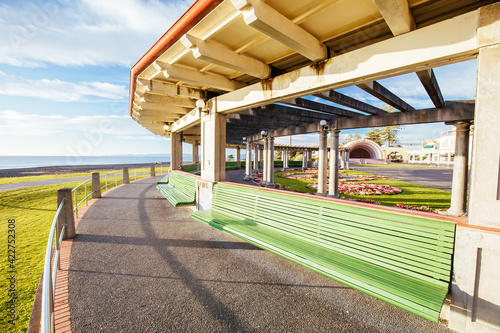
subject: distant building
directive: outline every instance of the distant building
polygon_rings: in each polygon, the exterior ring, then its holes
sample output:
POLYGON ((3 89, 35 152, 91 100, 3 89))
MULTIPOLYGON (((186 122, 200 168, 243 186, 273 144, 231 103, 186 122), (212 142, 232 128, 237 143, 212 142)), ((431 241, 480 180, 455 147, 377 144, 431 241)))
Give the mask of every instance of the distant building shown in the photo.
MULTIPOLYGON (((443 131, 438 139, 431 140, 427 140, 423 142, 420 149, 411 151, 408 152, 408 163, 445 164, 452 164, 454 159, 456 130, 452 129, 453 130, 443 131)), ((472 130, 469 137, 469 157, 471 153, 473 133, 472 130)))

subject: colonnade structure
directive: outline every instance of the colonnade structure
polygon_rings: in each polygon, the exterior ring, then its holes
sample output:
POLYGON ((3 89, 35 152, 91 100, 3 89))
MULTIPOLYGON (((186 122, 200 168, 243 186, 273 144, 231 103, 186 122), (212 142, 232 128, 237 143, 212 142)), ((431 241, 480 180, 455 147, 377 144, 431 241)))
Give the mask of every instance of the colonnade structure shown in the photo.
MULTIPOLYGON (((266 152, 271 151, 276 137, 318 132, 320 139, 320 156, 319 171, 323 195, 326 169, 325 151, 327 136, 331 136, 332 150, 338 151, 338 132, 346 129, 439 122, 456 125, 457 131, 450 215, 466 215, 456 227, 456 233, 449 327, 461 331, 477 331, 500 327, 500 290, 498 286, 500 246, 500 111, 500 3, 496 1, 402 0, 319 1, 313 0, 197 0, 131 69, 129 113, 134 120, 155 134, 170 137, 172 169, 180 168, 182 142, 199 142, 201 146, 201 177, 197 199, 200 207, 210 208, 213 182, 225 181, 225 148, 227 144, 246 145, 257 142, 262 143, 266 152), (444 99, 433 68, 477 58, 477 88, 475 101, 452 101, 444 99), (381 84, 380 79, 414 73, 434 104, 432 108, 416 109, 381 84), (396 109, 391 113, 342 93, 337 89, 355 86, 396 109), (469 186, 467 169, 469 127, 474 122, 474 140, 469 186)), ((336 157, 330 160, 334 173, 340 163, 336 157)), ((268 181, 272 181, 272 171, 264 167, 268 181)), ((264 153, 262 157, 265 162, 273 156, 264 153)))

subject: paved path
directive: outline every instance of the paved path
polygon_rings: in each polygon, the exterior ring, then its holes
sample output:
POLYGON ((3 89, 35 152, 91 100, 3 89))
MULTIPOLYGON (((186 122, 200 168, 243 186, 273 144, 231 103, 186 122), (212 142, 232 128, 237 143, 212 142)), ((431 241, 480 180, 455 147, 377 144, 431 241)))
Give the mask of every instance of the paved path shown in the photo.
POLYGON ((142 179, 115 189, 94 203, 80 221, 71 254, 69 276, 69 302, 73 332, 405 332, 447 332, 441 324, 435 324, 386 303, 344 286, 287 260, 253 246, 190 217, 192 211, 190 207, 173 207, 160 195, 155 186, 160 177, 142 179))
POLYGON ((451 191, 452 183, 452 178, 453 168, 406 168, 386 167, 388 168, 380 167, 366 167, 354 166, 353 169, 382 176, 386 176, 400 180, 443 190, 451 191))

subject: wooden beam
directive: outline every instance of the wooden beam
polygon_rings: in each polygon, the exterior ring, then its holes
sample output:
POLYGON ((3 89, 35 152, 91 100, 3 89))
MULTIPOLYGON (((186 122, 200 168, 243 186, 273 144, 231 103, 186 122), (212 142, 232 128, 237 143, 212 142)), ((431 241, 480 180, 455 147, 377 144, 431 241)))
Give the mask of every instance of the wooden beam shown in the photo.
POLYGON ((417 75, 428 94, 434 104, 438 108, 444 107, 444 100, 436 78, 432 69, 425 70, 416 72, 417 75))
POLYGON ((325 119, 331 118, 336 115, 331 113, 321 112, 317 112, 298 108, 294 108, 282 105, 275 104, 271 104, 264 107, 264 109, 273 112, 277 112, 286 115, 290 114, 302 116, 320 120, 325 119))
POLYGON ((185 97, 171 95, 161 94, 145 93, 142 98, 145 102, 156 103, 160 104, 177 106, 192 109, 196 107, 195 103, 197 102, 194 99, 185 97))
POLYGON ((312 35, 264 2, 260 0, 232 0, 234 6, 242 12, 246 24, 297 52, 309 59, 316 62, 327 58, 327 49, 325 45, 319 41, 316 37, 312 35))
MULTIPOLYGON (((439 109, 438 108, 424 109, 403 113, 404 112, 387 113, 375 116, 362 116, 355 118, 339 118, 337 124, 338 130, 360 128, 377 127, 395 125, 407 125, 425 123, 445 122, 468 121, 474 119, 474 103, 462 102, 456 102, 448 101, 443 108, 439 109)), ((269 134, 274 137, 303 134, 316 132, 320 130, 320 125, 316 123, 299 126, 293 126, 285 128, 276 129, 269 134)), ((252 141, 258 140, 262 139, 261 133, 251 136, 252 141)))
POLYGON ((393 93, 376 81, 372 81, 357 85, 360 88, 364 90, 375 97, 381 100, 399 110, 404 112, 409 111, 414 111, 415 109, 393 93))
POLYGON ((175 96, 206 100, 207 98, 207 94, 204 90, 186 87, 162 81, 156 80, 149 80, 138 78, 137 80, 138 86, 143 86, 144 88, 143 93, 148 92, 156 94, 163 94, 175 96))
POLYGON ((133 108, 135 108, 139 110, 153 110, 165 112, 169 113, 174 114, 184 115, 190 111, 190 109, 182 107, 163 105, 165 104, 151 103, 146 102, 140 103, 133 102, 133 108))
MULTIPOLYGON (((307 122, 311 122, 323 119, 331 119, 333 116, 318 114, 314 117, 309 117, 306 115, 293 114, 285 113, 280 113, 269 111, 265 109, 259 109, 255 108, 249 110, 249 114, 253 116, 262 117, 277 117, 294 121, 307 122)), ((241 117, 244 115, 238 115, 241 117)))
POLYGON ((225 46, 205 41, 192 35, 187 34, 181 38, 181 41, 185 47, 190 48, 195 58, 244 73, 261 79, 265 79, 269 77, 271 73, 270 67, 266 64, 260 61, 245 55, 236 52, 230 49, 225 46))
POLYGON ((172 129, 171 127, 172 132, 178 133, 182 131, 184 131, 193 127, 201 124, 200 111, 199 113, 198 109, 194 109, 188 113, 177 120, 172 124, 172 129))
POLYGON ((181 81, 204 87, 204 86, 219 89, 225 91, 233 91, 246 86, 245 84, 229 79, 222 75, 204 72, 200 72, 196 70, 169 64, 158 60, 156 60, 153 64, 156 69, 167 79, 181 81))
POLYGON ((381 109, 375 107, 371 105, 355 99, 340 93, 333 90, 328 91, 318 94, 314 94, 314 96, 336 103, 345 106, 364 112, 374 115, 384 113, 385 111, 381 109))
POLYGON ((410 11, 409 5, 407 0, 373 0, 379 11, 383 17, 390 29, 394 36, 397 36, 415 29, 416 27, 414 19, 410 11))
POLYGON ((345 117, 353 117, 358 116, 361 114, 348 110, 347 110, 326 104, 321 103, 312 101, 304 98, 295 98, 286 100, 280 102, 284 104, 292 105, 311 110, 338 116, 345 117))
MULTIPOLYGON (((341 88, 375 80, 408 73, 443 65, 475 58, 479 47, 479 42, 476 32, 478 28, 479 16, 479 10, 471 12, 373 44, 337 56, 322 63, 320 68, 316 65, 307 66, 284 74, 217 97, 217 111, 223 113, 236 112, 277 102, 284 100, 341 88)), ((485 39, 481 46, 493 45, 494 42, 485 39)))

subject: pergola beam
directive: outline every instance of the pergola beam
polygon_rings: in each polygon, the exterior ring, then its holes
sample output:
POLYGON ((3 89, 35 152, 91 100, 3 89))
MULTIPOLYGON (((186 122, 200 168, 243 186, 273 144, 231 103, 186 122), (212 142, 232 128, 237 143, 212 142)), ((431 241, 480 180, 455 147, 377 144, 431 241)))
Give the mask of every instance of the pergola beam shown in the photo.
POLYGON ((141 110, 145 110, 160 111, 173 114, 185 115, 186 114, 190 111, 190 109, 182 107, 166 105, 157 103, 150 103, 146 102, 138 103, 134 102, 133 104, 133 108, 136 109, 141 110))
POLYGON ((358 110, 364 112, 374 115, 384 113, 385 111, 381 109, 375 107, 371 105, 355 99, 335 91, 336 90, 329 90, 331 91, 326 91, 319 94, 315 94, 314 96, 331 101, 332 102, 358 110))
POLYGON ((205 86, 226 91, 233 91, 241 88, 247 85, 243 84, 243 83, 228 79, 228 78, 222 75, 203 72, 196 70, 169 64, 158 60, 156 60, 153 64, 158 71, 159 72, 152 77, 156 77, 158 74, 162 73, 165 78, 185 82, 199 86, 205 86))
POLYGON ((269 77, 271 73, 271 68, 266 64, 260 61, 242 54, 240 54, 222 45, 211 43, 191 35, 187 34, 180 39, 185 47, 190 48, 195 58, 244 73, 261 79, 265 79, 269 77))
POLYGON ((315 37, 261 0, 232 0, 233 5, 242 12, 246 24, 297 52, 314 62, 326 59, 328 54, 326 46, 315 37))
MULTIPOLYGON (((394 124, 403 125, 407 125, 425 123, 446 122, 469 121, 474 119, 474 113, 475 103, 470 103, 448 101, 443 108, 422 109, 406 113, 399 112, 382 114, 377 116, 362 116, 355 118, 339 118, 337 121, 337 127, 339 130, 361 128, 389 126, 394 124)), ((319 123, 314 123, 306 125, 276 129, 270 134, 274 137, 302 134, 317 132, 321 129, 319 123)), ((259 133, 251 137, 253 141, 263 139, 259 133)))
POLYGON ((414 108, 393 93, 376 81, 372 81, 357 85, 358 87, 362 89, 368 93, 390 105, 399 110, 404 112, 416 110, 414 108))
MULTIPOLYGON (((451 63, 475 58, 478 52, 479 44, 477 33, 479 18, 479 10, 471 12, 382 41, 374 44, 339 55, 322 63, 320 68, 316 65, 307 66, 281 75, 265 81, 250 85, 237 91, 227 93, 217 97, 217 111, 223 113, 237 112, 254 107, 266 105, 288 99, 359 84, 385 78, 391 76, 405 74, 451 63)), ((485 40, 483 46, 493 43, 485 40)))
POLYGON ((416 72, 417 75, 432 101, 437 108, 440 108, 444 106, 444 100, 433 70, 431 68, 426 70, 416 72))
POLYGON ((411 14, 408 2, 407 0, 373 0, 379 11, 383 17, 390 29, 394 36, 397 36, 415 29, 416 25, 413 17, 411 14))
POLYGON ((300 107, 305 108, 309 110, 317 111, 343 117, 353 117, 358 116, 361 114, 348 110, 347 110, 326 104, 320 103, 303 98, 295 98, 287 100, 281 101, 281 103, 300 107))
POLYGON ((146 102, 156 103, 161 104, 177 106, 192 109, 197 105, 195 105, 196 101, 194 99, 185 97, 170 95, 164 95, 149 93, 145 93, 142 98, 146 102))
POLYGON ((326 111, 318 112, 297 108, 294 108, 286 106, 276 104, 272 104, 264 107, 265 110, 273 112, 277 112, 285 115, 289 114, 296 115, 313 118, 317 120, 334 118, 337 115, 326 111))
MULTIPOLYGON (((314 121, 321 118, 322 119, 330 119, 334 117, 330 117, 332 116, 317 114, 319 115, 316 117, 310 117, 302 115, 284 113, 280 113, 269 111, 265 109, 260 109, 254 108, 256 109, 250 109, 249 112, 250 115, 260 117, 280 117, 280 118, 289 120, 294 121, 309 122, 314 121)), ((240 117, 244 115, 239 115, 240 117)))

